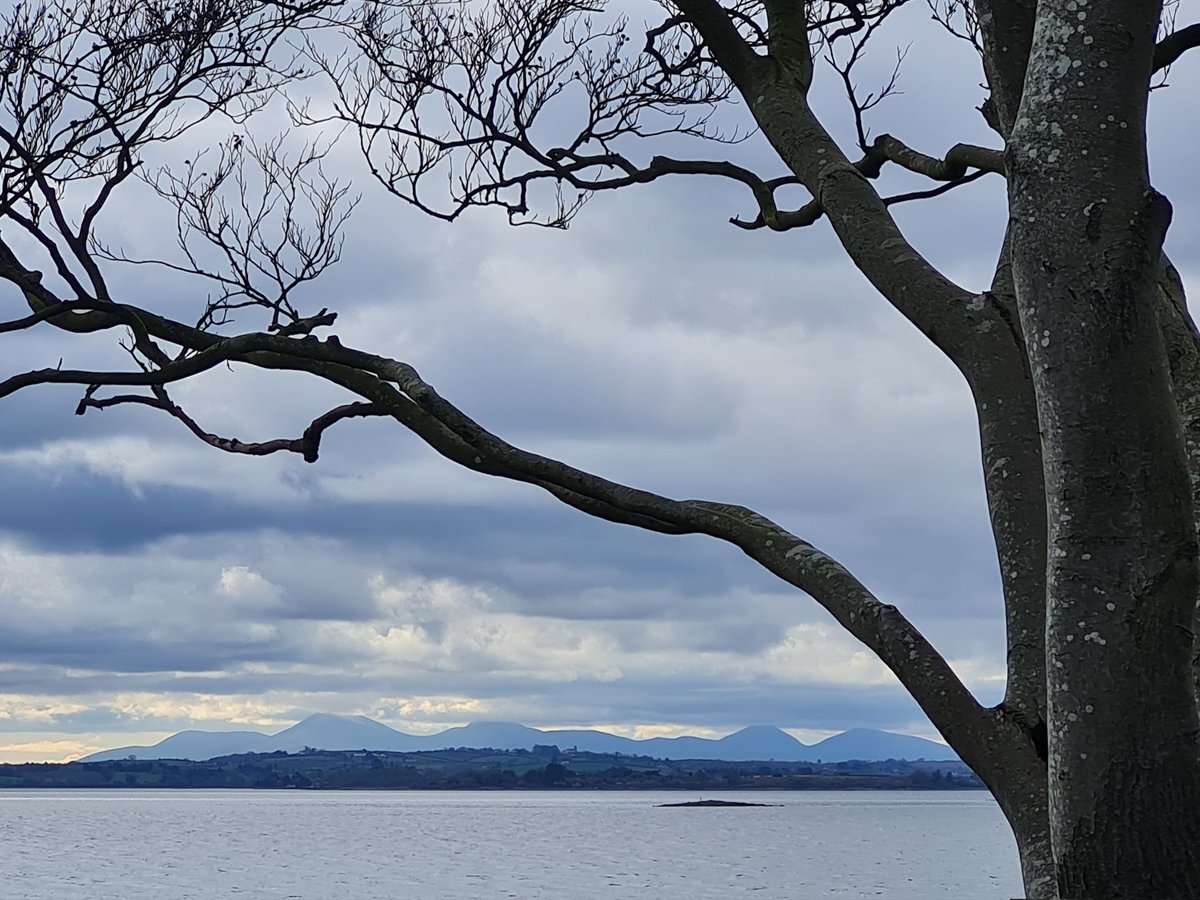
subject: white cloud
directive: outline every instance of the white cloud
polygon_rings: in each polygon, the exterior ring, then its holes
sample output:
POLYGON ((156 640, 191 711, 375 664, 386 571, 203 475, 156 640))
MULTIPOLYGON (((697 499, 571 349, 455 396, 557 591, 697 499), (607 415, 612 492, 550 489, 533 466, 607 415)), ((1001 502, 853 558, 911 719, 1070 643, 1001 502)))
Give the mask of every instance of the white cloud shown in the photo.
POLYGON ((0 693, 0 719, 15 720, 32 723, 52 723, 55 719, 87 710, 87 705, 76 700, 49 696, 32 696, 0 693))
MULTIPOLYGON (((99 734, 93 734, 70 739, 48 739, 37 736, 30 740, 0 740, 0 763, 57 763, 68 762, 99 751, 112 748, 111 737, 99 734)), ((168 735, 152 735, 147 743, 153 743, 168 735)), ((13 738, 11 734, 5 738, 13 738)))

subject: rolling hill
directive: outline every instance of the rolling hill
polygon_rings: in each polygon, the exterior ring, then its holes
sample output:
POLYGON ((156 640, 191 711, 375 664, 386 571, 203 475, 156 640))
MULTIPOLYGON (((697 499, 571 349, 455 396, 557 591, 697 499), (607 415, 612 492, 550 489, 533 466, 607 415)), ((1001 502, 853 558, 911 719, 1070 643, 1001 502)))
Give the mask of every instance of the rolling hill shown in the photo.
POLYGON ((152 746, 129 746, 104 751, 82 758, 86 762, 127 758, 204 760, 231 754, 282 751, 294 753, 307 747, 328 750, 362 749, 403 752, 458 747, 512 749, 531 749, 536 745, 550 745, 600 753, 618 753, 667 759, 825 761, 907 759, 952 760, 958 757, 945 745, 913 736, 868 729, 853 729, 809 746, 774 726, 751 726, 719 739, 692 737, 632 739, 593 730, 541 730, 510 722, 478 722, 426 736, 403 733, 366 717, 315 714, 273 735, 252 731, 216 732, 185 730, 152 746))

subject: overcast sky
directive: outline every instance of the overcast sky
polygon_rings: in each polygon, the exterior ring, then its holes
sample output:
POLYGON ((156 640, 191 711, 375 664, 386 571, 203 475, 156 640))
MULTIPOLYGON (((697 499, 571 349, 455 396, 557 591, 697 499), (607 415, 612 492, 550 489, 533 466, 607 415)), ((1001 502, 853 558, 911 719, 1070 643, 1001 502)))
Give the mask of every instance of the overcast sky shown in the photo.
MULTIPOLYGON (((45 388, 4 399, 0 438, 0 761, 60 760, 114 745, 151 742, 183 728, 278 730, 315 711, 367 715, 406 731, 427 732, 474 720, 516 720, 533 726, 597 726, 635 736, 725 733, 750 724, 778 724, 807 741, 860 725, 937 736, 887 671, 808 597, 772 578, 735 550, 703 537, 663 537, 588 519, 534 489, 458 470, 393 423, 351 420, 329 432, 316 466, 287 454, 258 459, 220 454, 154 411, 125 408, 72 416, 78 390, 45 388)), ((422 217, 361 178, 364 201, 349 225, 344 259, 307 293, 307 303, 337 309, 342 342, 410 362, 445 395, 491 430, 524 447, 657 493, 749 504, 836 557, 923 628, 985 703, 1003 692, 1002 616, 969 392, 949 363, 882 301, 845 260, 825 223, 782 235, 731 228, 728 216, 750 214, 748 198, 732 186, 690 178, 595 197, 568 232, 510 227, 492 211, 471 212, 452 226, 422 217)), ((938 155, 958 140, 996 145, 974 108, 983 97, 971 48, 941 35, 914 3, 891 35, 913 45, 902 73, 903 93, 877 110, 872 126, 938 155)), ((312 417, 346 398, 314 380, 237 368, 213 372, 174 393, 206 428, 246 440, 298 435, 312 417)), ((1153 180, 1176 206, 1169 246, 1193 297, 1200 292, 1200 187, 1190 148, 1200 62, 1186 56, 1153 99, 1153 180)), ((1003 183, 992 176, 939 200, 897 208, 902 226, 924 254, 971 288, 986 286, 1004 223, 1003 183)), ((47 327, 2 338, 7 370, 95 362, 112 342, 68 338, 47 327)), ((141 269, 112 274, 132 302, 191 313, 206 287, 141 269)), ((134 251, 156 251, 162 216, 133 196, 116 204, 104 235, 134 251)), ((817 100, 828 125, 847 138, 848 119, 828 70, 820 71, 817 100)), ((707 153, 748 160, 767 176, 781 171, 758 141, 707 153)), ((342 141, 330 164, 348 174, 358 171, 352 140, 342 141)), ((4 317, 19 316, 20 298, 6 288, 4 317)), ((886 70, 892 50, 879 42, 874 71, 886 70)))

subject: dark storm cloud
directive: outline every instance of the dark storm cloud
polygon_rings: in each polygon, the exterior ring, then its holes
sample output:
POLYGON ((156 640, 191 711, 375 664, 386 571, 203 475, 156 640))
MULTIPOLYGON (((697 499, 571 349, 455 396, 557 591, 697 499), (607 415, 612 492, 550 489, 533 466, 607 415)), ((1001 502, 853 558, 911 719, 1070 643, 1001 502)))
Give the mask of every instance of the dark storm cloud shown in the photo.
POLYGON ((236 529, 244 522, 245 510, 218 495, 167 487, 148 489, 136 496, 126 485, 109 476, 97 475, 66 466, 60 474, 40 472, 33 475, 19 467, 0 467, 0 487, 7 501, 0 509, 0 529, 15 533, 39 546, 71 550, 119 550, 140 546, 169 534, 208 532, 236 529))
POLYGON ((263 663, 284 657, 287 651, 274 640, 263 639, 256 641, 220 640, 205 635, 202 643, 184 630, 174 637, 149 636, 142 628, 109 628, 89 629, 88 635, 57 634, 41 635, 13 628, 0 641, 0 652, 7 660, 17 663, 49 661, 80 668, 102 670, 120 674, 139 674, 164 672, 204 672, 222 669, 251 657, 263 663))
MULTIPOLYGON (((173 672, 169 678, 163 676, 162 669, 152 672, 87 671, 33 663, 0 672, 0 693, 62 699, 84 697, 97 705, 75 712, 58 714, 57 718, 75 730, 86 730, 102 726, 111 719, 129 715, 111 707, 102 711, 103 701, 115 696, 142 695, 161 697, 210 696, 258 696, 273 692, 287 692, 298 697, 323 695, 350 694, 363 688, 363 677, 331 670, 319 672, 291 671, 243 673, 235 670, 217 673, 173 672)), ((0 716, 0 730, 22 730, 29 723, 0 716)), ((178 713, 161 717, 179 723, 178 713)))
MULTIPOLYGON (((679 595, 740 587, 763 591, 780 589, 775 580, 732 549, 702 537, 677 538, 648 534, 591 520, 536 494, 527 507, 476 507, 426 503, 368 504, 316 498, 282 508, 239 500, 225 492, 145 485, 136 492, 109 477, 69 469, 64 473, 31 473, 9 466, 0 470, 0 486, 10 500, 0 512, 0 527, 26 536, 42 548, 122 551, 172 535, 211 536, 262 529, 331 539, 326 552, 333 559, 349 544, 417 574, 492 583, 521 598, 520 612, 584 618, 636 618, 670 615, 679 595)), ((935 606, 944 595, 958 598, 951 615, 978 614, 977 598, 994 588, 994 566, 987 549, 986 522, 972 532, 931 523, 916 515, 874 515, 858 512, 838 520, 821 513, 779 517, 802 534, 821 534, 826 549, 847 559, 869 583, 935 606)), ((356 608, 337 578, 316 566, 289 593, 289 606, 279 614, 307 617, 354 617, 356 608)))
MULTIPOLYGON (((471 581, 485 579, 522 592, 535 604, 557 593, 595 587, 628 587, 652 576, 654 587, 689 590, 751 582, 770 583, 738 555, 698 537, 682 539, 647 534, 587 519, 547 498, 528 509, 425 504, 371 504, 319 499, 286 509, 239 501, 222 492, 149 485, 135 491, 113 478, 68 468, 63 474, 26 471, 12 466, 0 469, 0 487, 8 501, 0 509, 0 529, 19 535, 38 548, 72 552, 133 550, 170 536, 214 536, 236 558, 236 533, 268 529, 292 535, 337 539, 326 551, 333 557, 350 546, 374 553, 389 564, 431 577, 454 574, 471 581)), ((317 598, 334 593, 335 584, 322 585, 322 574, 313 572, 299 589, 310 598, 297 608, 330 602, 317 598)), ((346 613, 343 606, 329 612, 346 613)))

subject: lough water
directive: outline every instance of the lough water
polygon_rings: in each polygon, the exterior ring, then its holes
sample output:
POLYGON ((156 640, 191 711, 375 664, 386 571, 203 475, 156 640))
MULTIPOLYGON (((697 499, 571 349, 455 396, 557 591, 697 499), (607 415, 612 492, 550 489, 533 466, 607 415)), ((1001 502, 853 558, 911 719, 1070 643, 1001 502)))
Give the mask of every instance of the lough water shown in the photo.
POLYGON ((417 792, 83 791, 0 791, 0 895, 7 900, 209 900, 228 897, 279 900, 479 900, 490 897, 529 900, 649 900, 698 900, 883 897, 887 900, 1000 900, 1022 896, 1015 846, 994 801, 984 792, 942 793, 853 792, 717 794, 721 798, 780 804, 769 808, 657 808, 656 803, 696 799, 696 795, 631 792, 417 792))

